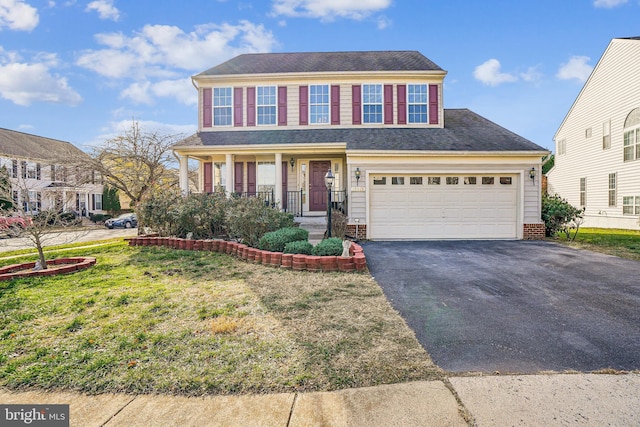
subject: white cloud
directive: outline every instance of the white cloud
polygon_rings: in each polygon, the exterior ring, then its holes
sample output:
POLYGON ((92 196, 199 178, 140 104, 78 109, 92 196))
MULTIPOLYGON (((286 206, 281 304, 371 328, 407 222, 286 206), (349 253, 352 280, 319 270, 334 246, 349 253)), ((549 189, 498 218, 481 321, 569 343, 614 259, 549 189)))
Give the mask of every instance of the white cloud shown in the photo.
POLYGON ((17 54, 4 52, 0 47, 0 97, 9 100, 18 105, 27 106, 37 102, 45 102, 76 105, 82 102, 82 97, 72 88, 68 84, 67 79, 51 72, 51 68, 57 66, 57 57, 53 54, 42 54, 36 55, 37 62, 29 63, 19 60, 17 54))
POLYGON ((184 71, 202 71, 240 53, 261 52, 270 51, 275 44, 275 37, 261 25, 256 25, 246 21, 242 21, 237 25, 228 24, 200 26, 190 33, 186 33, 177 27, 165 25, 147 25, 139 32, 130 37, 119 33, 97 34, 96 41, 107 48, 99 50, 84 51, 77 60, 77 65, 90 69, 106 77, 140 80, 150 77, 170 78, 184 75, 184 71))
POLYGON ((575 79, 581 82, 585 82, 591 73, 593 67, 587 63, 591 59, 586 56, 572 56, 568 62, 562 64, 556 76, 560 79, 567 80, 575 79))
POLYGON ((613 8, 621 5, 627 3, 628 0, 594 0, 594 6, 598 8, 613 8))
POLYGON ((155 83, 147 82, 135 82, 121 92, 120 97, 129 99, 136 104, 153 104, 155 97, 170 97, 175 99, 182 104, 187 105, 197 105, 197 99, 196 92, 193 86, 190 77, 186 79, 172 80, 166 80, 155 83))
POLYGON ((246 21, 240 21, 237 25, 227 24, 211 24, 198 26, 191 32, 187 33, 178 27, 166 25, 147 25, 137 32, 130 36, 119 33, 103 33, 96 36, 97 41, 105 49, 84 51, 77 59, 76 64, 112 79, 120 79, 133 82, 121 93, 121 97, 132 99, 139 103, 152 104, 155 97, 172 97, 184 104, 191 105, 197 101, 190 82, 184 79, 185 72, 200 72, 241 53, 270 52, 277 43, 273 34, 262 26, 246 21))
POLYGON ((0 31, 3 27, 7 27, 12 30, 31 31, 39 24, 39 17, 37 9, 26 3, 22 0, 0 0, 0 31))
POLYGON ((538 70, 538 67, 528 67, 527 71, 519 73, 520 78, 524 81, 527 82, 533 82, 538 80, 542 77, 542 73, 538 70))
POLYGON ((85 10, 89 12, 92 11, 97 11, 101 20, 109 20, 118 21, 120 17, 120 12, 113 4, 113 0, 94 0, 88 4, 85 10))
POLYGON ((474 77, 485 85, 496 86, 503 83, 514 82, 518 80, 518 79, 515 75, 501 72, 501 63, 496 59, 490 59, 475 68, 473 73, 474 77))
POLYGON ((376 12, 386 9, 391 5, 391 0, 274 0, 273 4, 272 13, 277 16, 281 15, 295 17, 319 18, 326 21, 332 20, 338 17, 357 20, 361 20, 371 15, 376 12))

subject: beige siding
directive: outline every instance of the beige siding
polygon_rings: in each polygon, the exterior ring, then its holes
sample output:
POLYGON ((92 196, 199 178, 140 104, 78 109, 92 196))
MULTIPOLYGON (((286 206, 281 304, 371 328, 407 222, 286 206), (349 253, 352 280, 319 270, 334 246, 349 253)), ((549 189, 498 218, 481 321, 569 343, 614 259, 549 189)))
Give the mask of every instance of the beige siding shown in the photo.
POLYGON ((622 196, 640 196, 640 160, 623 162, 623 128, 626 117, 634 109, 640 106, 640 40, 613 40, 603 55, 562 124, 555 137, 556 143, 561 140, 566 140, 566 155, 556 155, 554 168, 549 174, 549 192, 558 194, 575 206, 580 206, 580 178, 587 178, 586 217, 585 226, 640 228, 637 219, 622 214, 622 196), (617 173, 617 193, 616 206, 610 207, 608 202, 609 173, 617 173), (611 123, 611 148, 606 150, 602 149, 603 123, 609 119, 611 123), (591 137, 586 137, 585 131, 591 127, 591 137))

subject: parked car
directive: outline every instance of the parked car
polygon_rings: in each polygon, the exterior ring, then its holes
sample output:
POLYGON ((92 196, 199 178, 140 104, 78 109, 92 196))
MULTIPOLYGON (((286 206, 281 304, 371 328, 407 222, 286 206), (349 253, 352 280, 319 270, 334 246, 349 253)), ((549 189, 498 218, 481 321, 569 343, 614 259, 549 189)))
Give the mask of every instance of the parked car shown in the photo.
POLYGON ((137 227, 137 219, 136 214, 130 213, 126 213, 114 218, 111 218, 105 221, 105 226, 110 229, 117 228, 128 228, 137 227))
POLYGON ((10 237, 14 237, 17 236, 29 226, 32 225, 32 220, 30 217, 12 216, 5 216, 0 218, 0 233, 4 234, 10 237))

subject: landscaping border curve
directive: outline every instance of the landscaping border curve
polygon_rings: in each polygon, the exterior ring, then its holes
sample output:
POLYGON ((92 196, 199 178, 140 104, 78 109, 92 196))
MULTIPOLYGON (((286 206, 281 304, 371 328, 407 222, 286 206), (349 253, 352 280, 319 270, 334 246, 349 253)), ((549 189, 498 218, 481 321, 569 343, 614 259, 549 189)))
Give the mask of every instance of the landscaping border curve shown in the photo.
POLYGON ((139 236, 126 239, 130 246, 160 246, 184 250, 211 251, 231 255, 248 262, 269 266, 290 269, 298 271, 340 271, 344 272, 363 271, 367 269, 366 259, 362 247, 354 242, 350 242, 350 257, 334 256, 316 256, 300 254, 286 254, 279 252, 274 252, 253 248, 241 243, 222 240, 206 240, 186 239, 170 237, 139 236))
POLYGON ((47 269, 32 271, 35 266, 36 262, 30 262, 10 265, 0 268, 0 281, 9 280, 17 278, 51 276, 59 274, 65 274, 70 273, 88 268, 96 264, 96 258, 92 257, 69 257, 50 260, 47 261, 47 269))

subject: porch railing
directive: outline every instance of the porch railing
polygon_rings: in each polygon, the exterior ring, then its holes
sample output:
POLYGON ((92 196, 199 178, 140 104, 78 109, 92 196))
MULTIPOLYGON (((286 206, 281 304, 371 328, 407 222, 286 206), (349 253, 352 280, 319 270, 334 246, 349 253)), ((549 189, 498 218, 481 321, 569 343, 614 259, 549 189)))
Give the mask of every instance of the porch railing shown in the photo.
MULTIPOLYGON (((296 191, 288 191, 283 194, 284 198, 282 202, 282 209, 286 212, 291 213, 295 216, 303 217, 303 189, 296 191)), ((240 198, 255 197, 263 200, 266 206, 276 207, 275 193, 273 189, 268 191, 246 192, 235 192, 231 194, 235 197, 242 197, 240 198)), ((346 215, 348 214, 347 209, 347 193, 345 189, 341 191, 332 191, 332 207, 346 215)))

